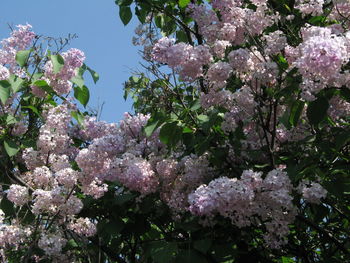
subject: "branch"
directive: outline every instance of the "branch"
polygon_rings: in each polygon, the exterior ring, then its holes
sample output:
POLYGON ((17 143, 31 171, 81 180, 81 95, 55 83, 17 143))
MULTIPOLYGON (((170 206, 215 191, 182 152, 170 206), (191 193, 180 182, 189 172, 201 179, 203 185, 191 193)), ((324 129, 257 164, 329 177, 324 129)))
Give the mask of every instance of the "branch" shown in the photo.
POLYGON ((337 238, 333 236, 333 234, 326 230, 322 228, 313 222, 302 216, 298 215, 295 217, 309 226, 313 228, 319 232, 325 235, 325 237, 336 245, 344 254, 346 254, 350 255, 350 252, 345 248, 343 243, 340 242, 337 238))

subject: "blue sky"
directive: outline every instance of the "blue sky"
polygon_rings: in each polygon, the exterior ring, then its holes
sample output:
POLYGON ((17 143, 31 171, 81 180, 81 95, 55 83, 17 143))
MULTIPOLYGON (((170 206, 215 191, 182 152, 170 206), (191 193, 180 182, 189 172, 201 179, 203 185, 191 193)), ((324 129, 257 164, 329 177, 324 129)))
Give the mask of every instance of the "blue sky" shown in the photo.
POLYGON ((125 102, 123 98, 123 83, 130 75, 130 71, 138 67, 138 62, 141 60, 137 52, 139 48, 132 45, 131 40, 134 33, 134 29, 138 22, 136 17, 125 27, 120 20, 118 14, 119 10, 113 0, 105 0, 101 1, 93 0, 62 0, 58 1, 38 0, 29 1, 27 0, 1 0, 0 33, 0 39, 8 37, 10 31, 7 24, 15 25, 28 23, 32 25, 34 33, 56 37, 64 37, 71 33, 77 34, 78 38, 72 41, 70 47, 78 48, 85 52, 87 65, 100 74, 100 80, 95 86, 87 74, 87 83, 91 94, 89 106, 95 108, 104 103, 101 119, 110 122, 118 122, 122 117, 124 112, 128 111, 132 111, 130 101, 125 102))

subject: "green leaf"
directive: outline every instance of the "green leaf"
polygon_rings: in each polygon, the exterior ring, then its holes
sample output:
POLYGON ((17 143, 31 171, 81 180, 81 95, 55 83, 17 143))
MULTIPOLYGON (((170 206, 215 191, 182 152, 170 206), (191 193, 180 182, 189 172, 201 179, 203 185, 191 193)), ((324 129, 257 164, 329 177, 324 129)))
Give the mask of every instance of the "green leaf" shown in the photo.
POLYGON ((129 201, 133 200, 135 197, 136 196, 132 193, 128 193, 124 194, 116 195, 114 199, 115 204, 120 205, 122 205, 128 202, 129 201))
POLYGON ((123 221, 122 220, 118 218, 118 221, 117 219, 113 219, 113 221, 109 222, 104 226, 104 230, 111 235, 115 235, 117 234, 123 229, 125 225, 123 221))
POLYGON ((44 74, 42 73, 36 72, 38 73, 33 74, 32 78, 32 82, 33 80, 34 82, 38 80, 44 76, 44 74))
POLYGON ((194 250, 190 249, 191 250, 181 250, 181 251, 177 257, 175 262, 178 263, 193 263, 197 262, 204 263, 208 263, 208 262, 205 257, 194 250))
POLYGON ((164 20, 164 16, 163 15, 159 15, 155 17, 155 23, 157 27, 161 29, 163 28, 165 24, 164 20))
POLYGON ((4 142, 4 147, 8 155, 8 156, 12 157, 12 156, 16 155, 20 148, 19 147, 14 141, 9 139, 5 139, 4 142))
POLYGON ((34 82, 33 85, 39 87, 49 86, 47 82, 44 80, 38 80, 34 82))
POLYGON ((137 83, 141 80, 140 79, 138 76, 131 76, 131 78, 132 82, 137 83))
POLYGON ((196 137, 196 143, 194 147, 195 147, 196 154, 199 156, 203 154, 204 152, 208 150, 210 143, 212 138, 208 137, 196 137))
POLYGON ((74 239, 70 239, 67 243, 67 247, 70 249, 78 248, 79 246, 74 239))
POLYGON ((161 239, 159 238, 164 238, 164 237, 161 230, 155 225, 153 224, 151 224, 151 229, 147 232, 146 232, 142 238, 150 240, 161 239))
POLYGON ((123 221, 119 218, 112 218, 114 219, 110 221, 104 220, 99 221, 97 227, 99 235, 103 238, 104 242, 108 242, 110 240, 115 236, 123 229, 125 225, 123 221))
POLYGON ((177 244, 175 243, 170 243, 162 241, 157 241, 159 242, 154 242, 152 245, 151 251, 151 255, 153 259, 153 262, 158 263, 168 263, 172 261, 178 250, 177 244))
POLYGON ((18 51, 15 58, 16 60, 16 61, 20 67, 24 67, 27 63, 31 50, 20 50, 22 51, 18 51))
POLYGON ((186 33, 182 30, 178 30, 180 31, 176 31, 176 40, 179 42, 187 42, 188 40, 186 33))
POLYGON ((297 126, 299 120, 301 115, 304 108, 305 102, 301 101, 297 100, 299 101, 295 101, 292 106, 289 118, 289 122, 293 127, 297 126))
POLYGON ((10 88, 11 84, 7 81, 5 80, 1 80, 0 83, 0 99, 3 104, 5 104, 7 100, 10 96, 10 88))
POLYGON ((198 115, 197 118, 200 122, 200 123, 204 123, 209 121, 209 116, 202 114, 200 115, 198 115))
MULTIPOLYGON (((235 255, 237 252, 232 243, 225 243, 227 244, 222 243, 220 244, 213 244, 212 253, 213 258, 218 262, 232 263, 237 261, 234 260, 235 255)), ((247 251, 242 251, 242 253, 250 253, 247 251)))
POLYGON ((21 141, 22 143, 23 148, 31 148, 29 147, 35 148, 36 146, 36 140, 32 139, 26 139, 28 140, 23 140, 21 141))
POLYGON ((77 122, 81 125, 82 125, 84 121, 84 117, 80 112, 72 111, 71 114, 72 117, 77 120, 77 122))
POLYGON ((341 198, 345 197, 342 195, 346 195, 350 193, 350 178, 348 174, 346 173, 340 173, 332 175, 332 180, 323 185, 329 193, 330 194, 332 194, 340 198, 341 198))
POLYGON ((74 90, 74 96, 85 108, 89 100, 90 96, 89 89, 85 86, 81 87, 75 87, 74 90))
POLYGON ((0 203, 0 209, 4 212, 6 216, 11 216, 15 215, 15 213, 14 204, 6 198, 2 198, 1 202, 0 203))
POLYGON ((309 22, 309 24, 316 26, 321 26, 325 23, 326 19, 326 17, 324 16, 312 16, 314 17, 310 18, 308 22, 309 22))
POLYGON ((183 131, 181 132, 186 133, 192 133, 195 131, 193 130, 189 127, 185 126, 184 128, 183 126, 183 131))
POLYGON ((99 79, 99 74, 93 70, 89 67, 84 64, 82 67, 83 69, 88 70, 90 74, 93 79, 94 83, 96 84, 99 79))
POLYGON ((9 114, 9 115, 6 116, 6 124, 9 125, 17 123, 19 120, 19 118, 13 117, 15 116, 9 114))
POLYGON ((294 263, 295 262, 293 258, 292 260, 292 258, 283 256, 281 259, 282 263, 294 263))
POLYGON ((201 104, 199 99, 196 100, 191 103, 191 105, 190 110, 195 111, 201 108, 201 104))
POLYGON ((283 70, 286 70, 288 67, 288 63, 286 59, 280 54, 279 54, 277 58, 278 63, 279 67, 283 70))
POLYGON ((132 4, 133 0, 116 0, 115 3, 120 6, 130 6, 132 4))
POLYGON ((201 252, 205 254, 208 251, 212 244, 212 240, 210 239, 201 239, 203 240, 198 240, 194 242, 194 248, 201 252))
POLYGON ((51 88, 45 80, 38 80, 34 82, 33 85, 36 86, 49 93, 55 93, 55 92, 52 87, 51 88))
POLYGON ((19 216, 20 216, 20 220, 22 225, 28 225, 32 224, 35 220, 35 215, 28 210, 21 210, 19 216))
POLYGON ((64 60, 62 56, 58 54, 56 55, 51 55, 51 59, 53 66, 53 73, 57 74, 58 73, 60 72, 64 65, 64 60))
POLYGON ((72 78, 71 81, 79 87, 80 87, 80 88, 84 86, 84 79, 79 76, 76 76, 72 78))
POLYGON ((70 80, 79 87, 82 88, 84 86, 84 82, 83 75, 85 71, 85 69, 81 67, 81 68, 78 69, 78 73, 70 80))
POLYGON ((177 125, 177 122, 170 122, 172 123, 167 123, 162 126, 160 130, 159 137, 160 140, 165 144, 166 144, 171 147, 175 146, 181 139, 182 137, 182 128, 177 125))
POLYGON ((350 132, 346 130, 343 131, 337 134, 335 134, 335 146, 338 151, 350 141, 350 132))
POLYGON ((288 5, 286 4, 282 5, 290 12, 292 12, 292 11, 288 5))
POLYGON ((147 137, 151 136, 155 130, 159 127, 161 123, 160 120, 155 120, 157 121, 154 121, 146 126, 144 129, 144 131, 147 137))
POLYGON ((316 99, 316 100, 309 103, 307 111, 307 116, 311 124, 315 125, 319 124, 322 120, 324 120, 327 115, 327 111, 329 107, 329 103, 327 99, 324 97, 320 97, 316 99))
POLYGON ((190 2, 190 0, 181 0, 177 1, 179 2, 179 7, 183 8, 187 7, 187 6, 190 2))
POLYGON ((289 109, 285 110, 285 111, 282 116, 278 118, 279 122, 285 126, 283 127, 285 127, 289 130, 291 129, 291 125, 289 121, 290 112, 288 110, 289 109))
POLYGON ((132 13, 130 7, 128 6, 119 6, 119 14, 120 18, 125 26, 126 25, 130 22, 130 21, 132 17, 132 13))
POLYGON ((348 102, 350 102, 350 90, 347 88, 342 88, 340 91, 340 96, 348 102))
POLYGON ((163 124, 166 119, 166 116, 161 112, 156 112, 152 118, 150 118, 146 125, 144 129, 144 131, 147 137, 151 136, 155 130, 163 124))
POLYGON ((26 108, 32 110, 35 114, 41 118, 42 117, 39 112, 37 108, 31 105, 27 106, 22 106, 22 108, 26 108))
POLYGON ((147 14, 148 14, 146 9, 143 8, 141 9, 136 6, 135 9, 135 13, 138 18, 140 22, 140 23, 144 24, 146 20, 147 14))
POLYGON ((25 82, 25 80, 13 74, 13 75, 10 76, 9 81, 10 82, 12 91, 15 93, 19 91, 20 91, 23 86, 23 85, 25 82))

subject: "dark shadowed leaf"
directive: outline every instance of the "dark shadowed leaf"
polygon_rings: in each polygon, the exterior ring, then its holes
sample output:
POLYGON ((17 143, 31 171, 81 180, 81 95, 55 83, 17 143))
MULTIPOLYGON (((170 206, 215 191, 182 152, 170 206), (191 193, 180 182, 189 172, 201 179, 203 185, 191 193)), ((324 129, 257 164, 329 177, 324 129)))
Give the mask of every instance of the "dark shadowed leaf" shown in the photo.
POLYGON ((91 75, 91 77, 92 77, 95 84, 96 84, 99 79, 99 74, 89 67, 84 64, 83 68, 84 66, 86 69, 87 70, 88 70, 91 75))
POLYGON ((85 108, 89 100, 90 95, 89 90, 86 86, 81 86, 83 87, 75 87, 74 90, 74 96, 85 108))
POLYGON ((315 125, 319 124, 322 120, 324 120, 327 115, 327 111, 329 107, 329 103, 327 99, 323 97, 320 97, 316 99, 316 100, 309 103, 307 111, 307 116, 311 124, 315 125))
POLYGON ((292 106, 289 118, 289 122, 294 128, 297 125, 301 115, 304 108, 304 104, 306 104, 302 101, 295 101, 292 106))
POLYGON ((201 252, 205 254, 208 251, 212 244, 212 240, 210 239, 201 239, 203 240, 198 240, 194 242, 194 248, 201 252))
POLYGON ((174 258, 178 250, 177 244, 176 243, 172 243, 160 241, 156 242, 152 242, 151 254, 152 259, 153 257, 153 262, 158 263, 167 263, 171 262, 174 258))
POLYGON ((177 122, 170 122, 172 123, 167 123, 162 126, 160 132, 159 137, 161 141, 171 147, 175 146, 181 139, 182 137, 182 128, 177 125, 177 122))
POLYGON ((197 262, 206 263, 208 262, 204 256, 196 251, 192 249, 188 249, 190 250, 184 250, 180 251, 178 256, 177 257, 175 262, 178 263, 192 263, 197 262))
POLYGON ((119 14, 120 18, 125 26, 126 25, 130 22, 130 21, 132 17, 132 13, 130 7, 128 6, 119 6, 119 14))
POLYGON ((151 136, 155 130, 163 124, 166 119, 166 116, 161 112, 156 112, 152 118, 148 120, 146 127, 145 125, 144 131, 147 137, 151 136))
POLYGON ((115 3, 120 6, 130 6, 132 4, 133 0, 116 0, 115 3))
POLYGON ((10 95, 10 88, 11 84, 7 81, 5 80, 1 80, 0 83, 0 99, 3 104, 5 104, 10 95))
POLYGON ((11 216, 15 214, 15 211, 13 203, 6 198, 2 198, 2 199, 0 203, 0 209, 4 212, 6 216, 11 216))

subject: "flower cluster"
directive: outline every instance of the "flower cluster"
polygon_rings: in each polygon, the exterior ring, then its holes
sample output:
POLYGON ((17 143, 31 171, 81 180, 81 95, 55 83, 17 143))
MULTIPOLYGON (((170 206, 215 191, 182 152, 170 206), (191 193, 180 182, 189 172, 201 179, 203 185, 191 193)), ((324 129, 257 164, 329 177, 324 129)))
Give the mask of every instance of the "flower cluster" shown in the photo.
POLYGON ((182 43, 174 44, 174 40, 166 37, 160 39, 154 47, 152 56, 154 60, 159 62, 168 64, 172 68, 178 72, 183 80, 193 81, 194 80, 202 75, 202 67, 207 64, 212 60, 212 57, 208 46, 201 45, 194 47, 188 44, 182 43))
POLYGON ((18 69, 16 59, 15 59, 17 51, 23 50, 29 47, 36 36, 34 32, 31 31, 32 26, 28 24, 24 25, 18 25, 16 30, 13 30, 10 37, 1 41, 2 48, 0 50, 0 65, 7 65, 12 73, 20 74, 21 71, 18 69))
MULTIPOLYGON (((90 236, 95 233, 93 225, 87 218, 81 219, 76 215, 83 209, 83 203, 77 196, 77 186, 78 182, 84 182, 82 174, 78 170, 73 170, 71 164, 78 152, 72 145, 70 132, 71 112, 74 107, 67 103, 56 107, 48 106, 43 115, 45 119, 45 123, 41 126, 37 142, 36 150, 32 148, 27 148, 23 153, 23 160, 28 170, 26 173, 18 175, 21 182, 26 186, 12 184, 6 192, 6 198, 16 206, 22 206, 27 205, 30 209, 30 213, 36 216, 48 215, 49 217, 36 227, 35 231, 40 233, 40 238, 37 245, 50 257, 59 256, 67 240, 62 234, 64 230, 64 225, 75 220, 71 227, 73 231, 79 235, 90 236), (46 227, 52 224, 52 228, 46 227)), ((18 223, 16 224, 4 224, 0 233, 1 246, 18 246, 28 238, 34 230, 18 223)))
POLYGON ((286 173, 279 170, 274 170, 268 173, 265 179, 262 179, 261 173, 257 173, 250 170, 245 170, 240 179, 235 178, 221 177, 213 180, 207 185, 202 185, 195 190, 189 197, 190 206, 189 209, 193 214, 214 218, 215 214, 220 214, 221 216, 230 218, 233 224, 239 227, 244 227, 253 224, 259 225, 261 221, 266 223, 268 227, 265 239, 268 245, 276 248, 285 242, 285 236, 289 233, 288 226, 294 219, 297 209, 293 206, 291 194, 292 186, 286 173))
POLYGON ((341 86, 346 84, 347 74, 342 72, 342 66, 348 63, 350 57, 348 51, 350 46, 350 42, 345 36, 334 34, 331 28, 310 27, 304 29, 302 33, 303 41, 296 49, 294 53, 295 59, 293 63, 299 70, 302 75, 304 80, 303 85, 303 97, 307 100, 311 100, 315 98, 314 95, 329 84, 333 86, 341 86))
POLYGON ((52 61, 48 61, 44 67, 45 73, 45 79, 52 88, 60 95, 69 93, 72 87, 72 83, 69 80, 73 78, 77 73, 77 69, 82 66, 85 59, 85 56, 83 52, 74 48, 62 53, 62 57, 64 60, 64 64, 61 70, 57 74, 53 70, 53 65, 52 61))
POLYGON ((301 193, 303 198, 304 199, 309 202, 312 203, 319 204, 321 199, 326 197, 327 193, 327 192, 319 183, 315 182, 311 182, 307 180, 304 180, 299 184, 298 189, 299 193, 301 193))

